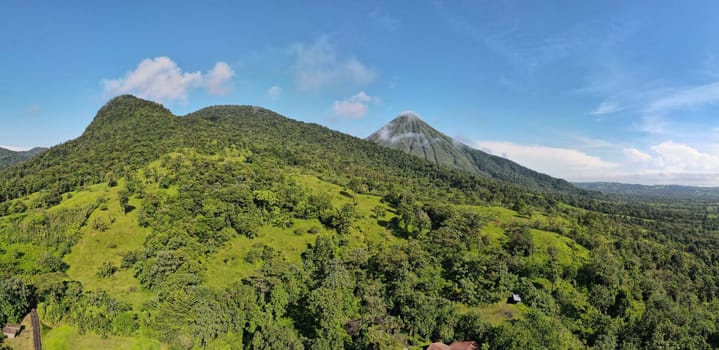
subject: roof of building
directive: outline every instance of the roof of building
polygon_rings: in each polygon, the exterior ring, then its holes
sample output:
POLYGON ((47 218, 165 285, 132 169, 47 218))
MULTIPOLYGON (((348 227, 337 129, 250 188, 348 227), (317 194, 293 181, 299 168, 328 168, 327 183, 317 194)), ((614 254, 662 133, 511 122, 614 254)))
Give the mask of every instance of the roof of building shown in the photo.
POLYGON ((435 343, 430 344, 428 348, 425 350, 451 350, 453 349, 449 346, 443 343, 439 342, 435 342, 435 343))
POLYGON ((17 334, 21 329, 21 325, 19 324, 7 324, 2 330, 3 334, 17 334))
POLYGON ((478 342, 472 341, 457 341, 449 345, 450 350, 479 350, 479 344, 476 343, 478 342))
POLYGON ((474 341, 456 341, 449 345, 440 342, 436 342, 429 345, 429 346, 426 350, 479 350, 479 344, 474 341))

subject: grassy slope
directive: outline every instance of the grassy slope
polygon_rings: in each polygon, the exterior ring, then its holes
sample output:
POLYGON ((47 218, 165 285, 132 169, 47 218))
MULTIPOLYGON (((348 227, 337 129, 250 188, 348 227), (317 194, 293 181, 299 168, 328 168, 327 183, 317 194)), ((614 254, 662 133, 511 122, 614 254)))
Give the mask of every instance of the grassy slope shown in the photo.
MULTIPOLYGON (((67 273, 70 279, 81 281, 86 290, 104 290, 114 297, 132 304, 134 309, 139 311, 142 304, 153 296, 142 289, 130 270, 121 269, 109 278, 103 279, 96 276, 96 271, 105 260, 119 267, 122 253, 141 247, 150 230, 140 227, 137 223, 137 210, 122 214, 117 194, 123 184, 121 180, 119 185, 111 188, 104 184, 96 185, 74 192, 71 198, 66 198, 50 211, 95 202, 104 198, 105 205, 101 205, 91 215, 86 226, 81 229, 81 238, 64 260, 69 266, 67 273), (109 228, 103 231, 97 230, 93 224, 97 220, 103 220, 110 223, 109 228)), ((325 229, 319 221, 295 219, 293 227, 285 229, 268 226, 262 227, 259 237, 251 240, 243 236, 237 236, 208 258, 205 285, 215 288, 223 288, 232 282, 248 276, 260 266, 260 262, 250 263, 244 259, 250 251, 261 250, 266 245, 283 255, 289 262, 301 264, 301 254, 307 246, 315 241, 317 235, 331 235, 335 232, 325 229), (319 228, 319 233, 312 234, 305 232, 312 227, 319 228), (295 229, 300 229, 302 233, 296 234, 295 229)), ((386 217, 382 220, 390 220, 395 214, 376 196, 356 194, 351 191, 309 175, 292 175, 297 184, 315 194, 328 193, 335 208, 356 201, 358 217, 346 238, 350 246, 364 246, 369 242, 376 244, 389 244, 402 239, 395 236, 371 216, 371 210, 378 205, 386 209, 386 217)), ((79 335, 76 328, 69 325, 60 325, 44 334, 46 349, 103 348, 158 349, 161 345, 154 340, 111 336, 105 339, 92 334, 79 335)), ((549 263, 547 247, 554 246, 557 250, 559 263, 566 266, 577 265, 586 260, 588 256, 587 250, 568 238, 557 233, 532 229, 531 233, 537 252, 528 258, 533 264, 542 265, 549 263)), ((490 244, 500 244, 506 240, 502 226, 511 222, 529 222, 529 218, 519 216, 513 210, 497 207, 460 206, 456 209, 475 212, 486 218, 487 224, 483 231, 490 239, 490 244)), ((512 317, 522 317, 523 308, 501 302, 481 307, 467 308, 467 312, 477 312, 490 322, 497 323, 512 317)), ((33 248, 16 245, 9 249, 26 250, 28 259, 34 257, 33 248)), ((166 189, 148 188, 148 192, 165 191, 169 194, 177 194, 177 188, 166 189)), ((129 204, 139 207, 140 201, 132 197, 129 204)), ((536 215, 530 220, 547 220, 541 216, 536 215)))
MULTIPOLYGON (((88 221, 89 225, 81 229, 82 238, 73 248, 72 252, 66 256, 64 260, 70 267, 67 272, 71 279, 80 281, 86 290, 106 290, 112 297, 131 303, 135 310, 139 310, 140 306, 151 297, 151 293, 143 291, 139 283, 133 276, 131 270, 119 270, 109 278, 99 278, 96 273, 103 262, 111 262, 116 268, 120 266, 122 254, 142 247, 145 239, 149 232, 137 224, 137 210, 123 215, 117 195, 122 183, 118 186, 110 188, 104 185, 93 186, 91 193, 83 193, 79 195, 103 197, 107 199, 105 210, 103 206, 92 213, 88 221), (95 220, 111 223, 106 231, 99 231, 92 226, 95 220)), ((130 205, 139 206, 139 201, 131 200, 130 205)))
POLYGON ((43 348, 50 350, 94 349, 117 349, 140 350, 147 350, 166 349, 158 341, 141 337, 122 337, 112 336, 107 338, 103 338, 97 335, 91 333, 79 334, 77 328, 67 325, 62 325, 46 332, 43 336, 43 348))
MULTIPOLYGON (((260 262, 252 263, 245 260, 246 255, 254 250, 262 251, 263 246, 268 246, 281 253, 290 263, 301 264, 301 254, 309 244, 314 243, 317 235, 332 235, 334 231, 325 229, 317 219, 309 220, 295 219, 293 227, 286 229, 268 226, 263 227, 260 231, 260 236, 252 240, 243 236, 236 237, 209 258, 206 285, 217 288, 221 288, 235 281, 248 276, 256 269, 260 267, 260 262), (311 228, 319 228, 320 233, 314 234, 306 233, 311 228), (294 232, 298 229, 304 232, 298 235, 294 232)), ((388 210, 386 220, 390 219, 393 215, 377 196, 355 194, 338 186, 307 175, 298 175, 293 178, 299 185, 314 194, 326 193, 330 196, 333 206, 338 207, 353 201, 349 196, 354 196, 357 201, 356 209, 360 219, 354 224, 349 237, 349 245, 361 245, 367 241, 376 242, 390 242, 397 239, 375 220, 370 218, 370 211, 377 206, 383 206, 388 210)))
POLYGON ((504 301, 496 303, 484 306, 485 307, 476 308, 476 312, 480 314, 482 318, 495 325, 497 325, 506 320, 522 318, 521 317, 528 309, 527 307, 521 304, 509 304, 504 301))

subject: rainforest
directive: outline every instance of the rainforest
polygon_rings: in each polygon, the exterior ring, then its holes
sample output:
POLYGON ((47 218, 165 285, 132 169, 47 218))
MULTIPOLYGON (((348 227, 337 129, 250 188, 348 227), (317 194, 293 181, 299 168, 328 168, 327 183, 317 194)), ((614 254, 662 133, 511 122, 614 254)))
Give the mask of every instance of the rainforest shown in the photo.
MULTIPOLYGON (((42 323, 42 342, 46 348, 206 349, 421 349, 434 342, 473 341, 482 349, 710 349, 719 347, 719 217, 712 196, 673 201, 595 193, 523 168, 510 168, 522 181, 514 183, 506 170, 500 178, 441 164, 313 124, 296 121, 256 106, 213 106, 179 117, 159 104, 123 94, 104 105, 81 136, 0 170, 0 324, 19 323, 34 308, 42 323)), ((5 339, 0 348, 22 346, 17 339, 5 339)))

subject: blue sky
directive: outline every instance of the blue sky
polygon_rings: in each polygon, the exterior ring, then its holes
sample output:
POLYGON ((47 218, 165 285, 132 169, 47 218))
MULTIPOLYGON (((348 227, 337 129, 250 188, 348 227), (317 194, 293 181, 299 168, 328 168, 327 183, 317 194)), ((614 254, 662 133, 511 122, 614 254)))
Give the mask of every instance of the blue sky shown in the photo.
POLYGON ((64 1, 31 1, 7 0, 0 5, 0 145, 13 148, 50 146, 78 137, 104 103, 116 94, 129 93, 162 103, 179 116, 212 104, 247 104, 263 106, 298 120, 314 122, 363 138, 404 111, 413 110, 437 129, 470 145, 513 160, 540 171, 574 181, 617 181, 635 183, 668 183, 719 186, 719 21, 719 1, 565 1, 325 1, 266 1, 259 3, 228 1, 64 1))

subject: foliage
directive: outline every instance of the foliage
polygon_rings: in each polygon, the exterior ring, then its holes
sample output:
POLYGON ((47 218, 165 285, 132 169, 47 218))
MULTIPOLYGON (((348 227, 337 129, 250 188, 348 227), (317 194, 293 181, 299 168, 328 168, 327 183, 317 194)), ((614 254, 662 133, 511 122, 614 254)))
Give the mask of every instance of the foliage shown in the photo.
POLYGON ((26 285, 22 280, 14 277, 0 279, 0 324, 4 324, 8 322, 14 323, 18 323, 30 309, 34 293, 31 286, 26 285))
POLYGON ((47 148, 37 147, 30 150, 24 151, 14 151, 2 148, 0 148, 0 169, 5 168, 33 157, 34 156, 47 150, 47 148))
POLYGON ((660 203, 625 201, 593 193, 535 190, 445 168, 319 126, 292 121, 257 107, 220 106, 204 109, 178 119, 159 105, 122 95, 102 108, 83 136, 0 172, 0 322, 16 320, 34 306, 59 339, 75 331, 109 338, 100 344, 128 344, 127 336, 143 337, 171 348, 207 348, 376 349, 423 346, 432 341, 475 340, 490 348, 623 349, 652 348, 710 348, 719 346, 719 283, 719 247, 716 205, 702 202, 660 203), (522 304, 510 305, 505 302, 513 292, 522 296, 522 304))

